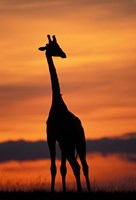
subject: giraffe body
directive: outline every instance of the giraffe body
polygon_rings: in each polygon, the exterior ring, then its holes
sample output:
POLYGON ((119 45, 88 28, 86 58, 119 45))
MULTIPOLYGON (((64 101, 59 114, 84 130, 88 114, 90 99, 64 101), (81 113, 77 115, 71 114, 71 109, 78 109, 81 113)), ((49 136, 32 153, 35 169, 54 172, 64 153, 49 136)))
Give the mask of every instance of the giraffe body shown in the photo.
POLYGON ((49 69, 51 79, 52 93, 52 102, 51 107, 47 121, 47 140, 50 152, 51 160, 51 165, 50 169, 51 173, 51 191, 54 191, 55 183, 56 172, 57 172, 55 161, 56 157, 56 142, 58 142, 61 150, 61 163, 60 170, 62 177, 62 181, 63 191, 66 191, 66 185, 65 180, 67 171, 66 166, 66 159, 68 160, 73 170, 76 180, 78 192, 82 191, 81 183, 80 178, 80 167, 78 163, 75 154, 75 150, 77 153, 81 161, 83 169, 84 174, 86 179, 88 191, 90 191, 90 185, 88 171, 88 166, 86 160, 86 145, 84 131, 80 119, 73 114, 69 111, 65 103, 62 98, 62 96, 60 92, 60 88, 58 78, 52 57, 58 57, 66 58, 66 54, 62 50, 57 43, 55 35, 53 38, 53 42, 51 39, 49 35, 47 35, 49 42, 45 47, 41 47, 38 49, 42 51, 46 50, 46 57, 49 69))
MULTIPOLYGON (((60 148, 64 148, 67 146, 73 146, 73 150, 74 150, 78 147, 78 143, 81 143, 81 145, 84 138, 84 132, 80 121, 78 117, 77 117, 69 111, 63 100, 61 96, 57 100, 57 101, 53 99, 53 100, 49 114, 49 116, 47 122, 47 136, 48 138, 52 137, 60 144, 60 148), (51 130, 53 131, 50 131, 51 130)), ((68 147, 65 151, 69 150, 69 148, 68 147)))

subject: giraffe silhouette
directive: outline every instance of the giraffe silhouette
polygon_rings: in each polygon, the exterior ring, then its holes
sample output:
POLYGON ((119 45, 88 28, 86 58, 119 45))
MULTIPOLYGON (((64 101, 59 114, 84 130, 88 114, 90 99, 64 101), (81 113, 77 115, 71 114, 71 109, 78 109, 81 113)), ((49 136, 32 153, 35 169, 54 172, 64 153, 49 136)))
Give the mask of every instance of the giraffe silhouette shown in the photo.
POLYGON ((62 183, 63 191, 66 192, 66 184, 65 182, 67 170, 66 167, 66 158, 71 166, 75 177, 77 186, 77 189, 80 193, 82 190, 80 175, 80 166, 78 162, 76 157, 75 152, 76 151, 81 161, 84 175, 86 180, 88 191, 91 191, 89 179, 89 174, 88 166, 86 160, 86 144, 84 131, 80 121, 78 117, 77 117, 69 111, 64 101, 60 92, 60 87, 56 71, 52 57, 57 57, 66 58, 66 54, 62 50, 58 44, 55 36, 53 34, 53 39, 52 41, 50 35, 47 35, 49 41, 44 47, 40 47, 38 50, 45 51, 45 53, 49 69, 51 81, 52 91, 52 102, 49 114, 47 121, 47 140, 49 148, 51 160, 50 173, 51 171, 51 191, 54 192, 55 182, 56 173, 57 171, 55 162, 56 154, 56 141, 59 144, 61 152, 61 163, 60 170, 62 178, 62 183))

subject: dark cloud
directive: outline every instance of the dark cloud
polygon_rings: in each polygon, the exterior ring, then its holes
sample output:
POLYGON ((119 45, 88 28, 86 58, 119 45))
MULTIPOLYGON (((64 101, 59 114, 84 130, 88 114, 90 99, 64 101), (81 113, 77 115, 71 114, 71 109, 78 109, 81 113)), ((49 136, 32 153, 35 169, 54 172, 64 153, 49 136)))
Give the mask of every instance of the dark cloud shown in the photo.
POLYGON ((119 154, 136 154, 136 138, 129 138, 125 139, 121 137, 119 138, 104 138, 96 140, 90 141, 90 145, 88 144, 90 147, 90 152, 99 152, 103 155, 114 154, 114 153, 119 154))
MULTIPOLYGON (((0 143, 0 162, 2 162, 12 160, 24 161, 29 160, 47 159, 51 157, 50 156, 48 146, 46 141, 29 142, 25 141, 21 140, 23 141, 18 141, 14 142, 12 141, 0 143)), ((87 147, 87 153, 93 153, 97 152, 103 154, 101 155, 106 156, 110 154, 116 154, 120 155, 123 159, 127 159, 129 161, 135 162, 136 160, 135 158, 136 154, 136 138, 130 137, 126 139, 122 137, 118 138, 105 138, 94 140, 88 140, 86 141, 87 147)), ((58 145, 57 146, 57 158, 60 159, 60 151, 58 145)), ((132 134, 136 135, 136 132, 132 134)))
POLYGON ((38 159, 49 158, 49 152, 47 144, 48 143, 43 141, 35 142, 31 142, 19 141, 15 142, 9 141, 10 142, 1 143, 0 146, 0 162, 11 160, 17 160, 21 161, 26 160, 34 160, 38 159))

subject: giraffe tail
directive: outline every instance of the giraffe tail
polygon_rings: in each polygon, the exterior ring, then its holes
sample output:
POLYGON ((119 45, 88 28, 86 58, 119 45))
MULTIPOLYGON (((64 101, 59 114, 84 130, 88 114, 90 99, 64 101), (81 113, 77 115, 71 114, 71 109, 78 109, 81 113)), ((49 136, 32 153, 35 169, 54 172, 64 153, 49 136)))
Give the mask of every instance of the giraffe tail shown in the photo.
POLYGON ((77 159, 79 154, 78 153, 75 149, 75 158, 77 159))

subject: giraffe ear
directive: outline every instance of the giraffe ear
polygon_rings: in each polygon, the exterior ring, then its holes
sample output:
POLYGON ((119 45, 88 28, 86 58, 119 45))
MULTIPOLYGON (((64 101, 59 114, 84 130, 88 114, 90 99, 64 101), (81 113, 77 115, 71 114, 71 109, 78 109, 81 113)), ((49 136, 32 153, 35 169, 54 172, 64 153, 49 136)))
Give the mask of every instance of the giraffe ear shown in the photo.
POLYGON ((49 43, 50 45, 51 41, 52 43, 50 35, 47 35, 49 43))
POLYGON ((55 35, 53 35, 53 42, 57 43, 57 41, 55 35))

